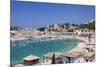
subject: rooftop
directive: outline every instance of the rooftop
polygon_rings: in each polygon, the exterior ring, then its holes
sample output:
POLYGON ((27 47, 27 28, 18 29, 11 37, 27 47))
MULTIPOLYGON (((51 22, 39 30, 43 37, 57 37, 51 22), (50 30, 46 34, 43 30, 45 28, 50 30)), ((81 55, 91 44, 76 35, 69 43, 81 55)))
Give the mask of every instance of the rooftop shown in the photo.
POLYGON ((26 57, 23 59, 29 61, 38 59, 40 58, 34 55, 30 55, 26 57))
POLYGON ((83 54, 79 52, 65 52, 61 55, 63 56, 70 57, 77 57, 83 54))
POLYGON ((84 56, 86 57, 90 57, 94 55, 96 53, 94 52, 85 52, 84 56))

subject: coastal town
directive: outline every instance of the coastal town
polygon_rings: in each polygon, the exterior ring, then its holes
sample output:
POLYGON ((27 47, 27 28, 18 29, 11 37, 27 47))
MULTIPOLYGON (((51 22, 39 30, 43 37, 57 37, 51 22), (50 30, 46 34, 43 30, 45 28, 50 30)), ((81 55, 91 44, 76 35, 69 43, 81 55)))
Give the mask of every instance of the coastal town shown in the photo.
MULTIPOLYGON (((30 66, 34 65, 49 64, 58 64, 73 63, 77 63, 90 62, 94 62, 95 60, 95 20, 93 19, 84 24, 73 24, 69 23, 59 24, 55 24, 44 27, 36 28, 37 29, 29 28, 21 28, 16 26, 12 26, 10 32, 11 37, 10 41, 11 43, 17 41, 27 41, 27 40, 31 41, 35 39, 36 40, 42 41, 49 40, 65 39, 70 38, 75 39, 82 40, 82 42, 79 42, 76 47, 68 51, 64 52, 60 53, 62 52, 52 52, 46 53, 46 54, 42 56, 44 57, 39 57, 33 54, 31 54, 23 58, 22 57, 23 63, 15 64, 11 64, 12 67, 17 67, 30 66)), ((12 43, 11 48, 13 45, 12 43)))

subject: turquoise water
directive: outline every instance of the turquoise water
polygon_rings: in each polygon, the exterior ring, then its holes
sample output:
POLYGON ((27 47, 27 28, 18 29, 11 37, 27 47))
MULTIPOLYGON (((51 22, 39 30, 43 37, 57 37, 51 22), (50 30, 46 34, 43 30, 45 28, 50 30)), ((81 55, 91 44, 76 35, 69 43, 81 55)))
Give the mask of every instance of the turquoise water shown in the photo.
POLYGON ((63 40, 57 40, 43 41, 18 41, 11 43, 11 51, 10 49, 11 54, 10 52, 11 58, 10 57, 11 64, 15 64, 20 63, 23 61, 23 58, 31 54, 33 54, 37 56, 41 57, 45 54, 49 52, 62 52, 67 51, 75 47, 77 44, 79 40, 71 39, 67 39, 63 40))

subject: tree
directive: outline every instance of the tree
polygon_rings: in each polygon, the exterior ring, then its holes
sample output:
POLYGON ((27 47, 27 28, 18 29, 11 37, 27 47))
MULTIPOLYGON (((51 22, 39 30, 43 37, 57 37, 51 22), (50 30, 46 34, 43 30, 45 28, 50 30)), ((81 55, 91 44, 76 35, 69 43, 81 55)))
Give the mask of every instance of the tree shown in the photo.
POLYGON ((89 29, 95 30, 95 21, 91 21, 93 22, 89 23, 89 29))
POLYGON ((79 27, 80 28, 84 29, 85 28, 89 28, 89 25, 87 24, 80 24, 79 27))
POLYGON ((72 24, 72 26, 76 27, 80 26, 77 24, 72 24))
POLYGON ((55 54, 53 54, 52 59, 52 64, 55 64, 55 54))
POLYGON ((95 30, 95 20, 91 22, 90 22, 87 24, 80 24, 78 28, 82 28, 82 29, 86 28, 90 30, 95 30))
POLYGON ((70 25, 69 23, 63 23, 65 24, 61 24, 66 26, 66 29, 68 29, 70 25))
POLYGON ((45 31, 46 27, 42 27, 40 28, 39 28, 36 30, 45 31))
POLYGON ((17 26, 12 26, 11 25, 10 30, 20 30, 23 29, 17 26))

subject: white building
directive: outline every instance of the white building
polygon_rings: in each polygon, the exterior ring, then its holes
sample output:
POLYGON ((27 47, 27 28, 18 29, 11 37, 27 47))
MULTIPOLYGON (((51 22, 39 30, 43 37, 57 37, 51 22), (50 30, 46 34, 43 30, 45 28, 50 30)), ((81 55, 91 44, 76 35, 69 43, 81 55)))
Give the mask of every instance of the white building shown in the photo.
POLYGON ((58 29, 59 25, 58 24, 54 24, 54 28, 55 30, 58 29))
POLYGON ((89 30, 87 29, 77 29, 79 30, 74 30, 74 34, 75 33, 79 35, 83 35, 81 34, 85 35, 89 34, 89 30))

